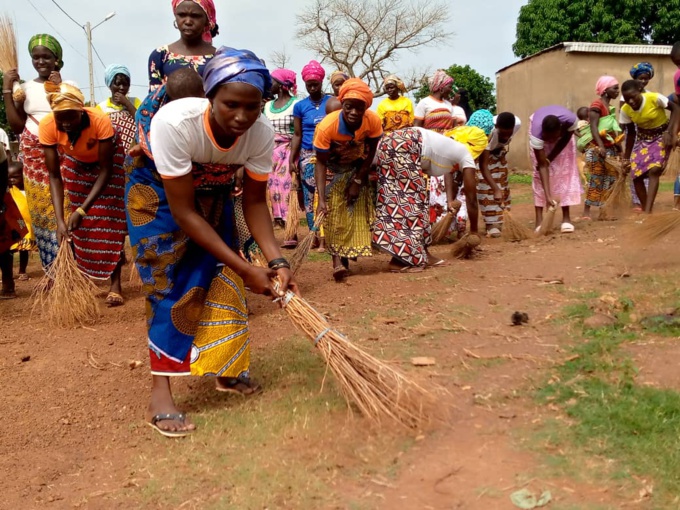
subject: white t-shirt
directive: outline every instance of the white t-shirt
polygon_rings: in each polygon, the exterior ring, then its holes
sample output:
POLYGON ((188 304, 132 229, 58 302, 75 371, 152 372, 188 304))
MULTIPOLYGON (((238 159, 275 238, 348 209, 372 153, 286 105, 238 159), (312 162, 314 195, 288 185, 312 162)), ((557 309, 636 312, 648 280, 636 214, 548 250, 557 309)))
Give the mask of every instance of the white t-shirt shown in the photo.
POLYGON ((38 123, 47 115, 52 112, 51 108, 49 104, 44 86, 44 82, 40 83, 33 80, 29 80, 20 85, 25 92, 26 98, 24 105, 24 110, 28 116, 26 123, 26 127, 32 135, 38 136, 38 123), (38 122, 37 124, 31 117, 32 115, 38 122))
POLYGON ((9 138, 6 132, 2 129, 0 129, 0 142, 7 153, 8 152, 10 151, 10 145, 9 138))
POLYGON ((459 123, 465 124, 468 121, 465 111, 462 107, 455 105, 457 106, 453 106, 453 112, 452 112, 454 119, 459 119, 459 123))
POLYGON ((272 111, 274 100, 267 102, 264 109, 264 113, 266 117, 272 124, 276 133, 280 135, 291 136, 294 134, 294 118, 293 111, 297 99, 293 98, 293 100, 289 103, 289 107, 282 111, 272 111))
POLYGON ((477 168, 474 159, 465 145, 436 132, 423 128, 416 127, 415 129, 419 130, 422 136, 421 163, 423 171, 427 174, 434 177, 440 177, 458 170, 462 170, 465 168, 477 168))
MULTIPOLYGON (((512 135, 506 143, 501 143, 499 140, 498 130, 495 127, 489 137, 489 143, 486 150, 493 151, 497 149, 502 148, 508 145, 514 135, 518 132, 521 127, 521 121, 519 117, 515 116, 515 126, 512 135)), ((496 125, 498 116, 494 116, 494 125, 496 125)))
MULTIPOLYGON (((414 112, 415 118, 420 120, 424 120, 428 113, 436 110, 445 109, 450 111, 453 118, 454 114, 454 107, 449 101, 445 100, 439 101, 430 96, 429 96, 422 99, 417 105, 414 112)), ((464 110, 463 112, 463 117, 465 117, 464 110)))
POLYGON ((272 155, 274 144, 274 130, 270 122, 262 115, 246 133, 239 138, 230 149, 222 149, 216 143, 208 122, 210 107, 208 99, 198 98, 184 98, 172 102, 161 108, 151 121, 150 140, 156 166, 159 173, 163 178, 175 178, 189 174, 192 169, 192 162, 243 166, 253 179, 261 181, 266 180, 272 169, 272 155))

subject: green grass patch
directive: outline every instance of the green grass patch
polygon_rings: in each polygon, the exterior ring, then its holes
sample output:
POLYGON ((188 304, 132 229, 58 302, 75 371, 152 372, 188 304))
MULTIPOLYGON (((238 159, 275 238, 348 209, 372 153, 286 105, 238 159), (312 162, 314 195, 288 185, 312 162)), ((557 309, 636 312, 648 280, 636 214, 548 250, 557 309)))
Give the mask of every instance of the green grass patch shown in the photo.
POLYGON ((512 174, 508 176, 508 182, 511 184, 518 184, 531 185, 533 180, 532 174, 512 174))

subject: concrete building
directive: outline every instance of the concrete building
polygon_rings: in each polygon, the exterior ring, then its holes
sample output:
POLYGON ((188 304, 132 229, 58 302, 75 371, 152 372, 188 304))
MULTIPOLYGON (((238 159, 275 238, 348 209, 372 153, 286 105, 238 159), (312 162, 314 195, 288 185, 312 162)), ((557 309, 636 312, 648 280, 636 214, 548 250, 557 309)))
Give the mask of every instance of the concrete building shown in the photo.
POLYGON ((673 76, 677 69, 669 57, 671 46, 649 45, 628 45, 578 42, 564 42, 549 48, 497 71, 497 112, 510 111, 520 117, 523 123, 521 131, 513 139, 508 157, 510 166, 520 171, 531 170, 527 133, 529 125, 529 116, 540 107, 555 104, 563 105, 575 112, 580 106, 588 106, 595 98, 595 84, 600 75, 613 75, 622 83, 630 78, 629 71, 634 64, 645 60, 654 66, 655 75, 647 90, 669 94, 674 91, 673 76))

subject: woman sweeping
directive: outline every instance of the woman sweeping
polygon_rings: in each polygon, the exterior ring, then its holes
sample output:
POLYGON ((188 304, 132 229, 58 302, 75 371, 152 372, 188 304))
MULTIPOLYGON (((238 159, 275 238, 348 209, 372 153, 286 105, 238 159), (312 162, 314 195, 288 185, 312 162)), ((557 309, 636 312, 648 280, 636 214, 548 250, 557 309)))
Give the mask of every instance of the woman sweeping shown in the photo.
POLYGON ((636 80, 627 80, 621 87, 626 104, 621 108, 619 122, 626 130, 626 140, 623 160, 630 171, 634 186, 646 213, 651 213, 659 186, 659 179, 665 168, 669 148, 673 148, 676 142, 680 121, 680 107, 661 94, 650 92, 643 92, 644 88, 642 83, 636 80), (671 112, 670 122, 666 115, 666 109, 671 112), (645 186, 645 180, 649 180, 649 190, 645 186))
MULTIPOLYGON (((276 134, 273 155, 273 170, 269 177, 268 189, 274 220, 284 226, 288 213, 288 199, 292 185, 292 179, 290 168, 291 143, 294 132, 294 119, 293 112, 297 93, 296 76, 295 72, 285 69, 277 69, 271 73, 272 81, 272 92, 277 98, 266 103, 264 113, 273 126, 276 134)), ((297 244, 297 239, 285 239, 283 247, 294 248, 297 244)))
POLYGON ((57 84, 61 83, 61 77, 59 73, 63 66, 61 45, 55 38, 47 34, 37 34, 30 39, 28 48, 37 77, 20 84, 22 94, 13 100, 13 87, 21 82, 18 70, 11 70, 4 74, 3 89, 3 97, 8 121, 15 134, 20 136, 20 152, 24 167, 25 190, 33 227, 43 268, 47 268, 53 261, 58 251, 56 218, 52 203, 49 186, 49 175, 38 136, 40 121, 51 112, 44 85, 49 80, 57 84))
POLYGON ((126 226, 124 199, 125 178, 123 168, 125 154, 121 146, 116 143, 114 129, 107 115, 95 108, 85 107, 83 94, 75 87, 66 84, 56 85, 47 81, 45 88, 52 113, 40 120, 39 137, 44 152, 45 164, 49 172, 51 197, 56 215, 58 242, 72 241, 77 265, 82 272, 94 279, 111 280, 111 287, 106 299, 107 306, 119 306, 124 303, 120 281, 126 226), (70 205, 69 216, 64 215, 64 192, 69 198, 70 205), (60 154, 64 157, 60 163, 60 154))
POLYGON ((316 127, 326 115, 326 104, 330 97, 323 92, 323 81, 325 74, 323 67, 313 59, 303 69, 301 74, 308 94, 307 98, 297 102, 294 106, 294 133, 291 145, 290 169, 299 175, 303 189, 304 202, 307 222, 310 229, 314 227, 314 198, 316 190, 313 140, 316 127))
POLYGON ((340 282, 348 275, 349 259, 372 256, 370 227, 373 220, 373 211, 368 182, 368 173, 376 152, 378 142, 383 133, 380 119, 377 114, 369 109, 373 101, 373 95, 368 85, 358 78, 353 78, 346 81, 341 88, 338 97, 342 104, 342 110, 329 114, 319 125, 313 140, 316 157, 315 177, 319 195, 317 214, 328 214, 325 223, 325 230, 327 249, 332 254, 334 280, 340 282))
POLYGON ((276 298, 289 288, 296 290, 288 265, 277 246, 266 201, 266 184, 271 170, 275 131, 260 113, 262 96, 272 87, 269 71, 251 51, 221 47, 204 71, 204 85, 207 99, 189 98, 172 102, 157 110, 167 99, 160 88, 148 107, 140 109, 140 136, 151 140, 144 147, 152 149, 130 173, 127 194, 130 234, 147 301, 147 321, 153 392, 147 414, 148 423, 163 435, 175 437, 190 434, 196 428, 174 404, 169 377, 187 375, 216 376, 216 390, 249 395, 260 388, 249 376, 250 347, 245 289, 276 298), (238 256, 232 194, 236 170, 245 166, 243 201, 245 220, 269 263, 269 268, 255 267, 238 256), (280 278, 281 289, 274 289, 271 278, 280 278))
POLYGON ((610 76, 603 76, 598 79, 595 89, 599 98, 590 104, 589 113, 590 137, 586 136, 582 143, 586 142, 591 139, 584 151, 586 166, 589 170, 590 176, 583 214, 583 219, 590 220, 591 207, 602 207, 609 191, 614 184, 618 175, 616 170, 606 164, 606 158, 618 156, 621 130, 616 120, 616 109, 611 104, 611 100, 619 97, 620 91, 618 80, 610 76))
POLYGON ((388 97, 381 101, 377 108, 377 112, 382 121, 383 129, 385 133, 412 126, 414 122, 414 112, 412 100, 402 94, 406 94, 406 88, 402 80, 395 75, 391 75, 384 79, 383 88, 388 97))
POLYGON ((394 272, 420 271, 427 265, 436 265, 442 262, 427 251, 431 241, 431 226, 426 175, 445 177, 448 203, 450 209, 455 198, 452 173, 462 172, 465 192, 471 209, 471 232, 477 233, 477 216, 475 196, 476 176, 476 165, 470 152, 465 145, 445 136, 426 129, 414 127, 398 130, 385 134, 380 142, 378 152, 378 194, 376 218, 373 228, 373 245, 392 256, 389 269, 394 272))
POLYGON ((576 148, 573 134, 577 127, 578 119, 574 113, 561 106, 553 105, 540 108, 530 117, 529 130, 530 157, 534 168, 533 183, 534 200, 537 230, 542 221, 544 208, 558 202, 562 207, 563 220, 560 229, 562 233, 574 233, 574 228, 570 216, 570 206, 579 205, 581 198, 581 184, 576 159, 576 148))
POLYGON ((167 81, 167 77, 174 71, 183 67, 191 67, 202 76, 204 68, 214 54, 215 48, 212 44, 212 40, 220 32, 216 20, 216 12, 213 0, 172 0, 172 6, 175 19, 174 26, 180 33, 180 39, 168 45, 158 48, 151 53, 148 64, 149 72, 149 91, 153 92, 167 81))
POLYGON ((123 148, 126 154, 135 141, 136 131, 134 118, 137 110, 141 103, 140 99, 133 97, 128 97, 131 84, 131 75, 129 69, 123 65, 113 64, 107 67, 105 71, 105 80, 106 86, 111 90, 111 96, 96 106, 102 111, 108 115, 115 130, 118 136, 118 143, 122 144, 123 148))
POLYGON ((500 237, 503 224, 503 209, 510 209, 511 201, 508 177, 509 175, 506 158, 507 148, 513 135, 520 129, 521 121, 514 115, 505 111, 495 118, 488 110, 478 110, 472 114, 466 125, 475 126, 483 130, 489 138, 488 145, 479 157, 478 162, 479 171, 477 175, 477 200, 482 217, 485 223, 487 236, 494 238, 500 237), (490 177, 491 182, 487 182, 486 176, 490 177))

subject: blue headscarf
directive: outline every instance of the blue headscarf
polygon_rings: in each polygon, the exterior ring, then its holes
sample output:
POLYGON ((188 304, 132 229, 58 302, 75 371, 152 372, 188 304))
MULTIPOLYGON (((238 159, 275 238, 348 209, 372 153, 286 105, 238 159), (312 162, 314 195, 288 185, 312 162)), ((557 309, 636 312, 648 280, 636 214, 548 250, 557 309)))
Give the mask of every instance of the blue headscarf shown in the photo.
POLYGON ((642 62, 633 66, 630 71, 630 75, 633 79, 637 79, 641 74, 650 74, 650 79, 654 77, 654 69, 652 64, 648 62, 642 62))
POLYGON ((263 94, 271 90, 272 80, 269 71, 259 58, 252 52, 248 50, 241 50, 223 46, 217 50, 212 60, 206 66, 203 73, 205 95, 209 97, 216 88, 227 83, 239 82, 248 84, 256 88, 263 94))
POLYGON ((111 86, 114 80, 116 75, 122 74, 131 79, 131 75, 129 69, 125 66, 118 64, 112 64, 107 66, 105 70, 105 82, 107 87, 111 86))
POLYGON ((472 126, 477 127, 483 130, 486 135, 489 136, 495 127, 493 114, 488 110, 482 109, 474 112, 470 117, 467 123, 467 126, 472 126))

